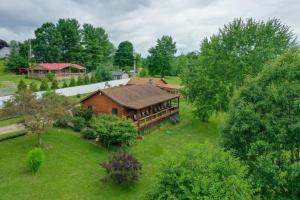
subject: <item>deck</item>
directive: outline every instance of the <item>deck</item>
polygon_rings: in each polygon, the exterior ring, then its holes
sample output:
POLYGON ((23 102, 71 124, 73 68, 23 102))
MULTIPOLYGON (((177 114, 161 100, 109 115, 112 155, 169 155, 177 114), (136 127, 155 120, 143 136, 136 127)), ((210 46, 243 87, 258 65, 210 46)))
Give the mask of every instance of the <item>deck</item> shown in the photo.
POLYGON ((156 113, 152 114, 137 120, 135 122, 140 132, 141 131, 142 131, 153 126, 170 117, 179 113, 179 111, 178 107, 172 107, 160 111, 156 113))

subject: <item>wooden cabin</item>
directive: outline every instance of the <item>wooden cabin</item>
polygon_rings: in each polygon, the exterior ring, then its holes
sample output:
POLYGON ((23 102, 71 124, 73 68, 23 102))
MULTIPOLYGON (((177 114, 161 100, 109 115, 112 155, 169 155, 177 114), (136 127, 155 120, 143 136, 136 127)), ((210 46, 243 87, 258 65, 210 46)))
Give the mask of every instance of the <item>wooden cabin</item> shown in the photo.
POLYGON ((172 94, 179 94, 179 92, 182 87, 182 86, 179 85, 169 84, 163 79, 161 78, 132 78, 132 79, 128 81, 127 85, 153 85, 158 87, 172 94))
POLYGON ((54 73, 57 80, 64 80, 74 78, 85 75, 86 69, 86 68, 77 64, 65 63, 40 63, 34 65, 28 69, 28 77, 34 78, 43 79, 47 78, 47 74, 50 72, 54 73))
POLYGON ((175 94, 171 94, 163 90, 158 87, 151 85, 126 85, 124 86, 114 87, 106 89, 101 89, 82 100, 81 103, 84 107, 87 107, 92 109, 94 113, 99 114, 111 114, 116 115, 120 117, 125 117, 133 120, 137 126, 140 132, 155 125, 175 115, 179 115, 179 95, 175 94))

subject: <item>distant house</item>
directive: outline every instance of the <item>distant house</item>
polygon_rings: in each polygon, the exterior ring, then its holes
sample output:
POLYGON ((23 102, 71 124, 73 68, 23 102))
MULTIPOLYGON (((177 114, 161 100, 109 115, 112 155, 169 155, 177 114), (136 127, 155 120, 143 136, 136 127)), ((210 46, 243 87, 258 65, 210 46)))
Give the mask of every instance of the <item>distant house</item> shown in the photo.
POLYGON ((65 63, 40 63, 34 65, 28 69, 28 76, 32 78, 38 78, 42 79, 47 77, 48 72, 50 72, 54 73, 57 80, 71 79, 72 77, 75 78, 79 76, 83 76, 86 72, 86 68, 77 64, 65 63))
POLYGON ((113 80, 117 80, 130 78, 129 77, 129 76, 126 72, 120 71, 113 71, 112 74, 113 80))
POLYGON ((183 87, 179 85, 168 84, 164 79, 160 78, 133 78, 126 84, 131 85, 153 85, 158 87, 170 93, 174 94, 178 94, 180 89, 183 87))
POLYGON ((10 48, 8 47, 4 47, 0 49, 0 58, 5 58, 9 56, 10 54, 10 48))
POLYGON ((106 89, 102 89, 92 94, 81 101, 81 103, 84 107, 91 108, 95 114, 111 114, 116 115, 120 117, 125 117, 133 120, 139 130, 142 131, 155 125, 171 117, 179 114, 179 95, 175 94, 171 94, 155 86, 151 85, 126 85, 124 86, 114 87, 106 89))

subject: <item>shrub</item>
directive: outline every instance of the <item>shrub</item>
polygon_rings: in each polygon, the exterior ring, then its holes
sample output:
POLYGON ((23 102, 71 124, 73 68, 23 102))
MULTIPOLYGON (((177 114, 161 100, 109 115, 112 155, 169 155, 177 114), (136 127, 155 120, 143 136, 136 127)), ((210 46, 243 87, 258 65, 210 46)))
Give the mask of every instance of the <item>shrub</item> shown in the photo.
POLYGON ((40 90, 43 91, 45 91, 49 89, 48 83, 44 80, 42 80, 42 82, 40 86, 40 90))
POLYGON ((81 133, 83 138, 88 139, 96 139, 96 133, 93 129, 89 128, 85 128, 81 133))
POLYGON ((96 78, 94 74, 93 73, 90 79, 90 83, 96 83, 97 82, 96 78))
POLYGON ((69 127, 69 123, 71 122, 70 116, 66 116, 66 117, 61 118, 57 120, 54 124, 54 126, 61 128, 64 128, 69 127))
POLYGON ((34 92, 37 92, 38 91, 37 84, 35 82, 31 82, 30 85, 30 90, 34 92))
POLYGON ((122 145, 128 146, 130 145, 136 140, 137 136, 137 131, 135 126, 132 121, 125 118, 118 118, 117 116, 109 115, 100 115, 95 117, 91 119, 90 125, 96 132, 100 142, 108 147, 111 145, 124 146, 122 145))
POLYGON ((139 74, 140 77, 147 77, 148 75, 148 73, 146 69, 142 69, 139 74))
POLYGON ((163 166, 159 175, 158 184, 153 193, 149 194, 148 199, 152 200, 163 199, 197 199, 201 200, 208 199, 224 199, 247 200, 253 199, 253 190, 251 181, 247 177, 247 168, 238 159, 234 158, 231 154, 211 145, 206 144, 200 145, 192 146, 185 150, 183 154, 175 157, 163 165, 163 166))
POLYGON ((101 163, 101 165, 106 171, 109 177, 117 183, 120 184, 128 183, 132 182, 137 181, 141 173, 142 166, 140 162, 133 157, 132 155, 125 153, 118 153, 111 160, 107 162, 101 163))
POLYGON ((34 174, 37 173, 44 160, 44 154, 42 150, 43 149, 37 148, 35 148, 28 153, 27 162, 29 167, 34 174))
POLYGON ((87 74, 84 78, 84 84, 89 84, 90 82, 89 76, 87 74))
POLYGON ((22 78, 19 82, 17 88, 18 86, 18 91, 26 90, 27 89, 27 85, 26 84, 23 80, 22 78))
POLYGON ((69 87, 68 86, 67 82, 65 80, 62 87, 65 88, 69 87))
POLYGON ((72 118, 73 128, 74 131, 80 132, 85 126, 85 119, 81 117, 76 117, 76 116, 72 118))
POLYGON ((80 75, 77 80, 76 85, 78 85, 79 86, 84 84, 84 80, 80 75))
POLYGON ((58 83, 59 82, 55 79, 54 79, 51 84, 51 89, 54 89, 52 90, 57 89, 59 88, 58 83))
MULTIPOLYGON (((77 117, 81 117, 85 119, 86 121, 90 121, 92 117, 93 113, 92 109, 83 107, 76 107, 73 111, 73 115, 77 117)), ((80 98, 80 94, 78 94, 78 98, 80 98)))
POLYGON ((72 77, 70 81, 69 86, 70 87, 76 86, 76 82, 74 78, 72 77))
POLYGON ((171 124, 176 124, 180 122, 180 118, 179 115, 175 115, 171 117, 170 116, 169 120, 171 124))
POLYGON ((48 72, 47 75, 47 77, 49 81, 53 81, 55 77, 55 74, 51 72, 48 72))

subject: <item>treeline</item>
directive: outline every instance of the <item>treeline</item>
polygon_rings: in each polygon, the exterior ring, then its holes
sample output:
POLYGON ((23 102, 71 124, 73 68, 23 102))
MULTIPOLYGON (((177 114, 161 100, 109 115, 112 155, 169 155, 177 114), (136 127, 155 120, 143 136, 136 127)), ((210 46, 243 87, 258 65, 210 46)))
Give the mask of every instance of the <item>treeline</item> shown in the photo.
POLYGON ((27 40, 23 42, 14 42, 10 45, 12 50, 8 65, 12 71, 14 67, 27 66, 29 62, 47 62, 51 63, 60 62, 64 62, 77 63, 86 66, 89 71, 96 69, 97 66, 112 63, 114 50, 113 44, 111 43, 105 30, 100 27, 95 27, 90 24, 83 24, 81 29, 79 22, 75 19, 60 19, 56 24, 49 22, 45 23, 40 27, 35 30, 35 38, 27 40), (30 47, 32 48, 32 52, 30 52, 30 47))
MULTIPOLYGON (((233 175, 234 179, 223 179, 222 184, 230 182, 232 186, 237 183, 240 187, 247 182, 247 186, 240 190, 241 196, 232 198, 237 199, 299 199, 300 193, 299 181, 300 177, 300 127, 300 87, 300 56, 299 45, 294 34, 289 27, 274 19, 263 21, 237 19, 222 27, 217 34, 203 40, 200 47, 199 56, 192 62, 187 62, 180 76, 184 85, 183 93, 187 100, 194 106, 194 115, 206 123, 212 115, 225 112, 225 120, 220 129, 221 136, 220 145, 223 149, 240 160, 247 169, 239 174, 245 175, 242 179, 238 179, 239 176, 233 175)), ((202 188, 206 188, 207 182, 201 178, 196 178, 193 183, 178 183, 179 187, 162 187, 160 194, 167 189, 168 193, 164 193, 164 199, 180 197, 180 188, 195 188, 200 183, 202 188)), ((206 161, 197 162, 188 159, 179 167, 177 163, 165 169, 176 168, 167 172, 165 178, 161 182, 166 184, 167 178, 175 176, 179 170, 186 170, 190 173, 190 177, 199 177, 190 171, 196 166, 203 166, 206 161)), ((235 171, 224 165, 218 167, 217 172, 225 171, 230 174, 235 171)), ((217 167, 221 157, 214 157, 213 167, 217 167)), ((207 187, 207 191, 212 192, 208 195, 216 194, 225 195, 207 187)), ((235 195, 238 193, 235 189, 231 195, 235 195)), ((224 193, 231 192, 229 188, 224 193)))

